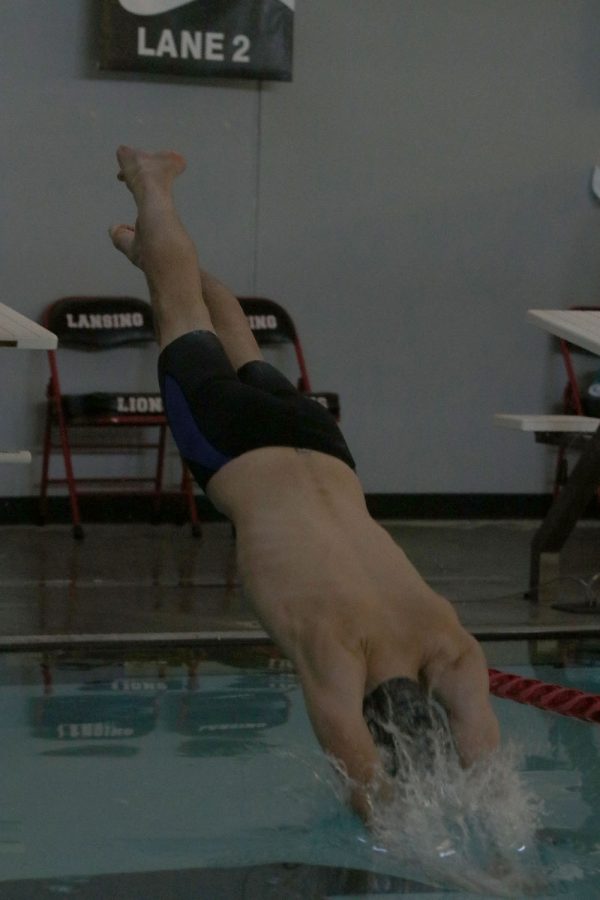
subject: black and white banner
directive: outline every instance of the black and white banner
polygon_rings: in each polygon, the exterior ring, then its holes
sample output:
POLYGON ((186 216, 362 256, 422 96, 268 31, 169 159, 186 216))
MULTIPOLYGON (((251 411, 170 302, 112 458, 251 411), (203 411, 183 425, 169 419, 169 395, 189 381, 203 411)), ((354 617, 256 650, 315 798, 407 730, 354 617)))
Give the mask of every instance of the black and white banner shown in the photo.
POLYGON ((219 78, 224 77, 290 81, 292 76, 293 23, 295 0, 102 0, 100 69, 130 71, 219 78))

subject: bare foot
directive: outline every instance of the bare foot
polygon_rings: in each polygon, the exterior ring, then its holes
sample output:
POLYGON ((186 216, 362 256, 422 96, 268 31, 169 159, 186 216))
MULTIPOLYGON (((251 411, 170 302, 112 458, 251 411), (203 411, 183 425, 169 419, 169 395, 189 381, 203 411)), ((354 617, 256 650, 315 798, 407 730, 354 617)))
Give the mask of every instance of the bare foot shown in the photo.
POLYGON ((120 224, 110 227, 109 233, 115 248, 119 250, 137 267, 142 268, 141 250, 134 226, 124 224, 120 224))
MULTIPOLYGON (((172 212, 172 199, 170 190, 173 179, 184 171, 187 163, 182 156, 172 151, 150 153, 125 146, 120 146, 117 151, 117 158, 120 166, 120 170, 117 177, 126 184, 133 194, 141 217, 145 222, 145 231, 147 231, 149 214, 172 212)), ((142 259, 140 225, 138 220, 135 227, 125 224, 114 225, 109 232, 115 247, 125 254, 131 262, 140 268, 144 268, 142 259)))
POLYGON ((124 181, 135 196, 141 190, 151 185, 158 188, 169 189, 173 179, 184 171, 186 167, 186 161, 181 155, 173 151, 163 151, 156 153, 150 153, 121 145, 117 151, 117 157, 120 167, 118 175, 119 180, 124 181))

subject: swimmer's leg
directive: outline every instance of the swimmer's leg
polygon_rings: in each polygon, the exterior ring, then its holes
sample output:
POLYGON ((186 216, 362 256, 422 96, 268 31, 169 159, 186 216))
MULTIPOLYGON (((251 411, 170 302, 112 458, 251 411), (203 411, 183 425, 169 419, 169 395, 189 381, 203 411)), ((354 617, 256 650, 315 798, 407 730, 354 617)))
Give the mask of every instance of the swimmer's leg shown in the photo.
POLYGON ((117 156, 121 169, 119 176, 132 192, 137 208, 138 215, 135 227, 124 225, 113 226, 110 231, 114 245, 145 273, 154 312, 157 335, 161 349, 182 335, 194 330, 215 331, 207 306, 204 302, 197 255, 192 241, 178 217, 172 195, 172 181, 185 169, 185 160, 177 154, 169 152, 150 154, 120 146, 117 156))
POLYGON ((204 270, 201 270, 201 281, 204 300, 208 308, 213 325, 224 349, 235 370, 239 369, 248 362, 264 359, 239 302, 232 292, 214 277, 204 270))
POLYGON ((185 162, 180 155, 170 152, 150 154, 120 146, 117 156, 121 169, 119 175, 132 192, 138 208, 138 217, 135 228, 129 225, 115 225, 110 232, 114 245, 145 273, 149 287, 161 349, 180 336, 194 330, 206 330, 216 332, 234 368, 238 369, 247 362, 262 359, 261 353, 237 298, 215 278, 199 268, 197 256, 193 243, 177 216, 171 191, 173 179, 185 169, 185 162))

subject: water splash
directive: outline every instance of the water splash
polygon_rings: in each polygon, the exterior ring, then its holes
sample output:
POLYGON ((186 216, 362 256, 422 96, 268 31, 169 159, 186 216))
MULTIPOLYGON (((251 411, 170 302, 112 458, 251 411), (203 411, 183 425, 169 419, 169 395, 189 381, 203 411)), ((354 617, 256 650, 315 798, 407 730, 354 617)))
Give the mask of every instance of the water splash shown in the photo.
MULTIPOLYGON (((380 858, 384 854, 390 862, 401 863, 405 873, 440 887, 456 887, 500 897, 528 896, 547 888, 536 846, 536 834, 542 811, 542 804, 526 787, 519 773, 519 753, 514 745, 507 745, 468 769, 462 768, 455 752, 448 752, 448 738, 443 729, 434 729, 428 737, 433 756, 423 765, 423 755, 416 753, 413 740, 400 732, 395 735, 395 749, 399 756, 401 777, 389 780, 389 798, 383 803, 371 798, 372 814, 370 841, 372 852, 380 858)), ((341 773, 347 792, 351 787, 348 778, 341 773)))

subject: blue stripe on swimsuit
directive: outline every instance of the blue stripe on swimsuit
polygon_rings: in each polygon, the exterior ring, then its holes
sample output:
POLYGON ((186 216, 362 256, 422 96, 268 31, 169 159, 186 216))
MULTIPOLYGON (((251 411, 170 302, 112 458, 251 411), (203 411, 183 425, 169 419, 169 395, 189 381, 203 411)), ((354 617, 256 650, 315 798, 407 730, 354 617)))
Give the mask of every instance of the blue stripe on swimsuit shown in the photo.
POLYGON ((179 384, 173 377, 167 374, 164 379, 163 391, 165 408, 168 412, 169 425, 176 443, 181 454, 185 459, 195 462, 212 471, 217 471, 233 458, 222 453, 213 446, 202 433, 190 411, 189 405, 179 384))

